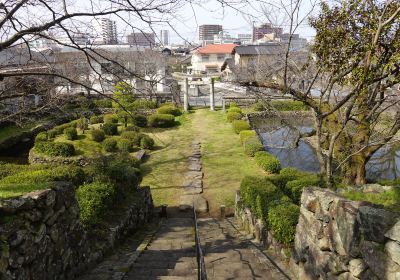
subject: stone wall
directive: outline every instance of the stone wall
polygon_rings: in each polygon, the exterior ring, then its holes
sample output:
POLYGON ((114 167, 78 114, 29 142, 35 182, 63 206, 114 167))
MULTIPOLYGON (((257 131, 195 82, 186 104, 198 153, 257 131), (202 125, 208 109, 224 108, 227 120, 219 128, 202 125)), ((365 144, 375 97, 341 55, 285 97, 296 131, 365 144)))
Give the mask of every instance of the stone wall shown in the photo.
POLYGON ((75 187, 67 183, 57 183, 50 189, 32 192, 20 197, 12 199, 0 200, 0 279, 72 279, 76 275, 102 259, 105 253, 114 247, 118 241, 126 234, 140 227, 151 218, 153 207, 151 195, 149 188, 141 188, 138 192, 139 198, 119 215, 112 226, 102 234, 100 238, 86 231, 81 224, 79 218, 79 206, 75 196, 75 187))
POLYGON ((240 196, 237 196, 236 210, 235 215, 248 231, 254 234, 256 238, 266 246, 285 258, 289 249, 291 256, 288 260, 291 272, 295 279, 307 280, 326 279, 346 279, 350 280, 365 279, 400 280, 400 214, 387 211, 381 207, 367 202, 351 201, 330 190, 317 188, 306 188, 302 195, 299 221, 296 232, 294 248, 286 248, 275 241, 261 220, 257 219, 249 209, 243 207, 240 202, 240 196))

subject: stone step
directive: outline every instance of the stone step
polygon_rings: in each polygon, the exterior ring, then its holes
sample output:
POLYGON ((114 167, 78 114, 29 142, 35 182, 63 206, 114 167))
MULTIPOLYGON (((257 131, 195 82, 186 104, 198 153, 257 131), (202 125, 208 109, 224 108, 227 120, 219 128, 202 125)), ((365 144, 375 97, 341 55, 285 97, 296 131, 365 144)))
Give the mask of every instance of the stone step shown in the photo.
POLYGON ((185 211, 191 209, 194 203, 197 212, 200 213, 204 213, 208 212, 208 203, 206 199, 205 199, 200 195, 182 195, 180 199, 180 204, 179 208, 181 211, 185 211))

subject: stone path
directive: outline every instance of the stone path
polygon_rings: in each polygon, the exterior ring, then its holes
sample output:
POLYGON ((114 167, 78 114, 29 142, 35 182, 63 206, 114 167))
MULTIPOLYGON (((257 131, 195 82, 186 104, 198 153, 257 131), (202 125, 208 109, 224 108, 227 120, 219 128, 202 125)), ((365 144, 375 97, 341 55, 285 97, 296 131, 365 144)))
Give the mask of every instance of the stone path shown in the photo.
POLYGON ((184 180, 183 186, 184 190, 184 194, 181 196, 179 209, 182 211, 185 211, 192 208, 193 203, 195 207, 197 212, 202 213, 208 212, 208 204, 201 194, 203 191, 203 176, 201 160, 201 143, 197 141, 193 141, 192 146, 192 153, 188 160, 188 171, 183 174, 184 180))
POLYGON ((126 280, 146 280, 159 279, 182 280, 197 279, 197 268, 193 226, 193 218, 170 218, 163 224, 151 243, 133 265, 131 269, 123 279, 126 280))
POLYGON ((242 236, 232 224, 234 219, 229 219, 217 220, 213 218, 203 218, 198 221, 203 251, 204 250, 207 275, 209 280, 247 279, 289 280, 289 278, 284 274, 261 252, 257 248, 251 244, 250 239, 242 236))

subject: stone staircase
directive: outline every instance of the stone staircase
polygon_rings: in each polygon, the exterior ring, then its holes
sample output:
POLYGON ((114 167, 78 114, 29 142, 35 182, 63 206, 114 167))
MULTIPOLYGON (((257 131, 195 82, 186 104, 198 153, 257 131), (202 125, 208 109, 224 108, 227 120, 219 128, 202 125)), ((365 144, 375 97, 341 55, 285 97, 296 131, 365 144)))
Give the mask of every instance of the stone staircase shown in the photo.
POLYGON ((195 248, 194 237, 194 227, 192 218, 168 218, 162 225, 147 248, 139 257, 133 265, 128 273, 124 276, 123 280, 150 280, 154 279, 167 280, 186 280, 197 279, 197 268, 195 248))
POLYGON ((248 279, 288 280, 289 278, 285 274, 250 242, 250 238, 243 237, 233 225, 233 219, 227 219, 219 220, 212 218, 200 218, 198 222, 202 246, 205 257, 206 268, 208 280, 248 279))

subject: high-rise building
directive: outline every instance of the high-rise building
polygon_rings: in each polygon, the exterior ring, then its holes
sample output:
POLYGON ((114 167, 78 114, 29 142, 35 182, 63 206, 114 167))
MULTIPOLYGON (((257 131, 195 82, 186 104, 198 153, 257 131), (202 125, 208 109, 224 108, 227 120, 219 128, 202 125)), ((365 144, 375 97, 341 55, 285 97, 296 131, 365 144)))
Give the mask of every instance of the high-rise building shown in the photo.
POLYGON ((129 35, 127 35, 127 43, 131 45, 140 46, 147 46, 151 47, 155 45, 155 35, 154 33, 134 32, 129 35))
POLYGON ((253 27, 253 41, 254 41, 258 40, 264 37, 264 35, 269 34, 276 34, 273 36, 277 37, 279 37, 282 35, 283 29, 278 27, 273 27, 272 24, 268 23, 265 23, 258 27, 253 27))
POLYGON ((106 18, 99 18, 101 19, 96 19, 94 23, 94 27, 96 32, 94 43, 101 44, 116 44, 118 43, 117 39, 117 35, 116 22, 106 18))
POLYGON ((223 31, 222 25, 201 25, 199 28, 199 38, 200 42, 211 41, 215 40, 214 39, 214 35, 218 35, 219 33, 223 31))
POLYGON ((160 43, 164 46, 168 46, 169 44, 169 31, 167 30, 161 30, 160 33, 160 43))
POLYGON ((252 40, 252 34, 238 34, 238 39, 241 43, 242 44, 251 44, 252 40))

